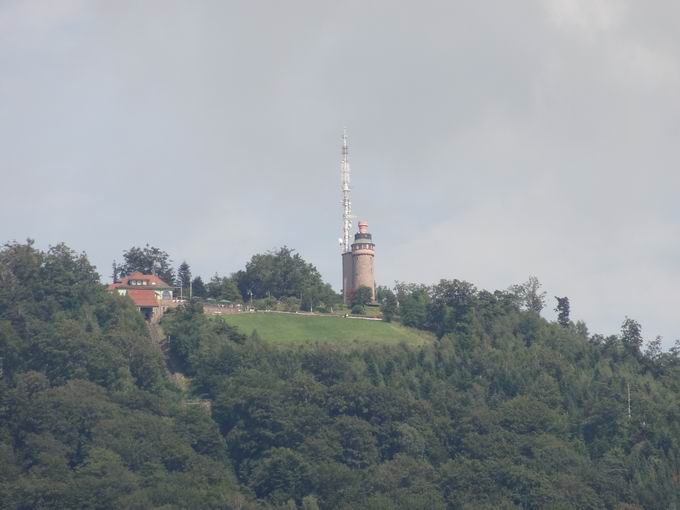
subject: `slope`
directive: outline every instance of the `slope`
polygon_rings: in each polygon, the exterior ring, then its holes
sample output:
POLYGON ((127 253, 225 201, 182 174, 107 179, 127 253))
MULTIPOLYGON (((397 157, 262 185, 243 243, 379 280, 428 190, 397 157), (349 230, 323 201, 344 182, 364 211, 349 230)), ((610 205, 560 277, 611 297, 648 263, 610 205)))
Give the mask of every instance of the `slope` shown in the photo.
POLYGON ((404 327, 398 324, 372 320, 353 319, 334 316, 313 316, 297 314, 263 313, 246 313, 226 316, 225 321, 229 324, 237 327, 243 332, 249 334, 256 330, 258 335, 266 342, 283 345, 296 345, 310 343, 331 343, 339 345, 394 345, 405 343, 414 346, 423 345, 432 341, 434 337, 426 332, 404 327))

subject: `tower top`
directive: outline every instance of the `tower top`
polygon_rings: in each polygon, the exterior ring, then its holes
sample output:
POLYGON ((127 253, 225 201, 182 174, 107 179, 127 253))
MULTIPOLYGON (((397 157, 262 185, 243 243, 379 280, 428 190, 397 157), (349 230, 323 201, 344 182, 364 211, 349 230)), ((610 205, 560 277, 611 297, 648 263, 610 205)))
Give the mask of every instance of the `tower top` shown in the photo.
POLYGON ((359 227, 359 232, 363 234, 367 233, 368 231, 368 223, 365 221, 360 221, 358 225, 359 227))

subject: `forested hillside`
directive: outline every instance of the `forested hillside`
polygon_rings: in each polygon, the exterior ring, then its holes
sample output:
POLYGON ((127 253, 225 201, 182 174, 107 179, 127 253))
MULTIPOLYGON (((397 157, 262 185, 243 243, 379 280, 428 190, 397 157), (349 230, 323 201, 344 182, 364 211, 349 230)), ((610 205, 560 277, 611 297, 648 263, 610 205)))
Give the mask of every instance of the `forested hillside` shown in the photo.
POLYGON ((12 244, 0 251, 0 347, 5 367, 0 388, 0 504, 7 508, 258 508, 351 509, 610 508, 615 509, 680 508, 680 350, 663 353, 654 345, 643 352, 639 325, 627 319, 620 336, 589 336, 584 325, 548 323, 514 293, 479 291, 466 282, 443 282, 431 292, 415 287, 397 289, 407 323, 434 331, 438 340, 427 346, 379 346, 352 351, 325 344, 288 348, 267 345, 255 335, 247 336, 221 319, 208 318, 195 303, 166 316, 163 323, 174 362, 191 380, 193 397, 211 400, 211 414, 183 404, 183 395, 166 377, 160 353, 147 336, 143 321, 126 300, 106 294, 86 258, 60 246, 43 253, 28 245, 12 244))
POLYGON ((183 406, 178 390, 165 379, 163 356, 157 346, 152 345, 142 317, 127 299, 106 293, 88 259, 61 245, 42 253, 29 244, 7 244, 0 252, 0 355, 3 371, 0 383, 0 508, 45 508, 234 508, 244 501, 227 457, 226 443, 208 414, 183 406))

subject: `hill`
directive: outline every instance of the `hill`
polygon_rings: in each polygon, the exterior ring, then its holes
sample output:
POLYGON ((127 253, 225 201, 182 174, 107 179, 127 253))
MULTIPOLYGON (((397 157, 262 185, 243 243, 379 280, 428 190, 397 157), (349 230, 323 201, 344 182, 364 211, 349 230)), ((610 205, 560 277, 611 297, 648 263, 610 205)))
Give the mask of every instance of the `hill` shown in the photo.
POLYGON ((619 336, 589 335, 584 325, 551 323, 507 293, 479 291, 467 282, 443 281, 427 294, 415 286, 405 298, 401 316, 430 330, 437 338, 420 344, 373 342, 382 333, 375 329, 361 349, 337 348, 341 341, 310 341, 301 349, 281 349, 278 344, 300 341, 290 324, 312 328, 391 328, 387 324, 322 317, 289 317, 254 314, 241 320, 272 320, 266 342, 221 318, 207 316, 197 301, 167 313, 162 322, 168 351, 189 382, 186 394, 170 381, 159 350, 130 299, 107 294, 87 258, 59 245, 46 252, 14 243, 0 249, 0 357, 3 361, 0 383, 0 508, 74 508, 300 510, 353 509, 438 510, 471 509, 680 509, 680 345, 664 353, 653 342, 643 352, 640 325, 627 318, 619 336))
POLYGON ((256 312, 258 313, 244 313, 225 316, 224 320, 229 324, 235 326, 245 333, 250 334, 254 329, 265 342, 276 344, 331 343, 339 345, 396 345, 403 343, 413 346, 419 346, 434 340, 434 336, 426 332, 402 326, 396 323, 389 323, 381 321, 346 318, 335 316, 314 316, 299 314, 256 312))
POLYGON ((109 294, 99 282, 100 278, 85 257, 60 244, 43 253, 28 245, 12 243, 0 248, 0 509, 121 508, 234 508, 236 500, 249 509, 230 464, 225 462, 226 444, 210 415, 185 405, 182 394, 168 380, 160 350, 150 338, 147 326, 129 298, 109 294))

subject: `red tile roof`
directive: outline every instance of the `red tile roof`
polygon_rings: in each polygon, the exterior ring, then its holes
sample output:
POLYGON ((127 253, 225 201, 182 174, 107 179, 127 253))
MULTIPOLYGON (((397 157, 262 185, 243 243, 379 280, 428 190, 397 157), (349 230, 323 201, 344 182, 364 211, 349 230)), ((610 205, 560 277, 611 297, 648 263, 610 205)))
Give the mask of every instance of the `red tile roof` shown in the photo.
POLYGON ((148 281, 148 286, 157 289, 162 288, 169 289, 173 288, 155 275, 150 275, 139 272, 135 272, 127 276, 121 278, 120 282, 112 284, 110 285, 116 285, 116 287, 109 286, 109 290, 120 287, 127 288, 131 287, 134 288, 139 288, 143 286, 132 285, 128 284, 130 280, 144 280, 148 281))
POLYGON ((159 306, 159 301, 153 289, 131 289, 127 291, 127 295, 131 298, 135 305, 141 307, 155 307, 159 306))

